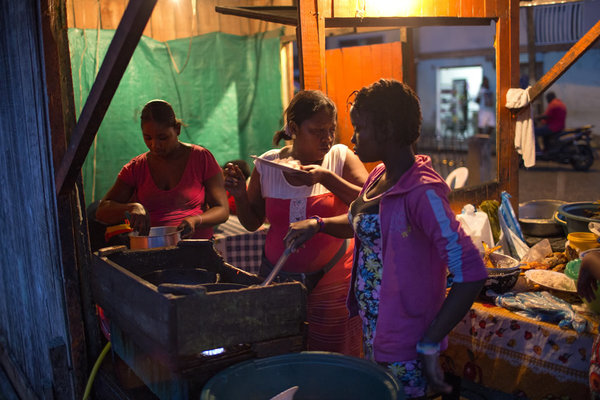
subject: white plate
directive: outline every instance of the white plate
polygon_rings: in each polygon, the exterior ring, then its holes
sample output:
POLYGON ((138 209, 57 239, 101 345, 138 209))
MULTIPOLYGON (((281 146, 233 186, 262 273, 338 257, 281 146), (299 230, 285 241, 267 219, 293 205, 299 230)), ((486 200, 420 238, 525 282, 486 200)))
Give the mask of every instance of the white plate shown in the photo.
POLYGON ((279 169, 285 172, 294 173, 303 173, 305 172, 301 170, 296 168, 290 167, 284 164, 264 159, 254 155, 251 155, 250 157, 268 166, 279 169))
POLYGON ((563 273, 547 270, 532 269, 525 272, 526 277, 533 282, 547 288, 566 292, 577 293, 575 281, 567 276, 563 273))

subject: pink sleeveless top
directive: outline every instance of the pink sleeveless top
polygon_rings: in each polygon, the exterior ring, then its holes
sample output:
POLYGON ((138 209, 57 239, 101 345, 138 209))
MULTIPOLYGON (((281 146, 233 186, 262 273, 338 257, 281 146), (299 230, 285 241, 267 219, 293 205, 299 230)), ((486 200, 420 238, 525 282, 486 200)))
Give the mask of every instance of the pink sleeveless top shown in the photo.
MULTIPOLYGON (((147 158, 148 152, 135 157, 121 169, 118 178, 127 185, 134 187, 135 192, 132 200, 141 203, 149 213, 151 226, 177 226, 185 217, 202 214, 205 203, 205 189, 204 182, 218 173, 222 173, 220 167, 212 154, 205 148, 192 144, 192 150, 180 182, 170 190, 162 190, 157 187, 150 173, 147 158)), ((213 232, 212 228, 195 230, 193 238, 198 239, 208 239, 212 237, 213 232)))

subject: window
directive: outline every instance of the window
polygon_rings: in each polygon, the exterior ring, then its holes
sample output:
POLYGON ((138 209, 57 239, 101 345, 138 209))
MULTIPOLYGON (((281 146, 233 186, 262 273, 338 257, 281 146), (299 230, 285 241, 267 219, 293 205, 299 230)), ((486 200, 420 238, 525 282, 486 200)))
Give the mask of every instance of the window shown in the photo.
POLYGON ((535 32, 537 45, 545 45, 571 43, 576 42, 583 34, 583 4, 579 2, 571 3, 557 4, 542 6, 536 6, 534 10, 535 32))

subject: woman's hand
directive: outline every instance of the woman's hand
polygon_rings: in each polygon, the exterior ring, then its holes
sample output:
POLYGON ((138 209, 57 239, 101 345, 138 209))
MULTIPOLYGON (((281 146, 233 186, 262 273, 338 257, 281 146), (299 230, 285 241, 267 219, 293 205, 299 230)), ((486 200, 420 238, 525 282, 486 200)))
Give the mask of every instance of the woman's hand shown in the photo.
POLYGON ((245 177, 240 168, 236 165, 232 163, 228 163, 225 167, 224 172, 224 186, 227 191, 235 198, 242 196, 246 191, 246 181, 245 177))
POLYGON ((194 217, 188 217, 184 219, 183 219, 179 225, 177 226, 177 230, 181 230, 180 235, 181 238, 183 239, 191 237, 195 231, 195 224, 194 217))
POLYGON ((444 374, 439 362, 439 353, 434 354, 420 354, 419 356, 423 364, 423 371, 427 379, 428 385, 431 390, 436 393, 445 393, 447 394, 452 392, 452 386, 448 384, 444 381, 444 374))
POLYGON ((305 166, 300 166, 300 169, 296 172, 290 172, 284 171, 284 175, 286 179, 291 185, 296 186, 311 186, 318 183, 321 183, 326 175, 331 174, 331 171, 317 165, 307 165, 305 166))
POLYGON ((288 231, 284 238, 284 240, 286 247, 293 246, 294 251, 295 250, 301 247, 306 242, 310 239, 317 233, 319 229, 319 225, 316 219, 311 218, 301 221, 295 222, 290 224, 288 231))
POLYGON ((124 214, 129 221, 130 227, 135 231, 137 231, 140 236, 148 236, 150 229, 150 219, 148 214, 142 204, 138 203, 131 203, 132 207, 124 214))

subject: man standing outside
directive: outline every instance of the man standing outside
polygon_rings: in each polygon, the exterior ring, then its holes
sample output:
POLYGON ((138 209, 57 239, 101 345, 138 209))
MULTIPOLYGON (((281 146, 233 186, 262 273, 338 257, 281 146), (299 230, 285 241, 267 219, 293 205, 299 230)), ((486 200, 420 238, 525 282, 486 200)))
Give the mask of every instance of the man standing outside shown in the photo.
POLYGON ((478 126, 479 134, 488 135, 488 139, 496 125, 496 118, 494 104, 494 93, 491 91, 488 78, 484 75, 479 92, 475 101, 479 104, 478 121, 478 126))
POLYGON ((541 125, 535 128, 536 144, 536 148, 539 149, 538 138, 541 137, 544 145, 543 151, 546 152, 550 149, 550 142, 553 135, 564 130, 566 121, 567 111, 565 104, 557 98, 554 92, 548 92, 546 95, 546 100, 548 104, 543 115, 536 117, 536 121, 541 121, 541 125))
POLYGON ((467 165, 470 174, 468 180, 469 185, 478 184, 488 181, 492 179, 491 168, 491 150, 490 148, 491 136, 496 126, 496 114, 494 97, 494 93, 490 88, 489 79, 483 75, 481 86, 475 101, 479 104, 478 121, 478 132, 468 141, 468 154, 467 165))

